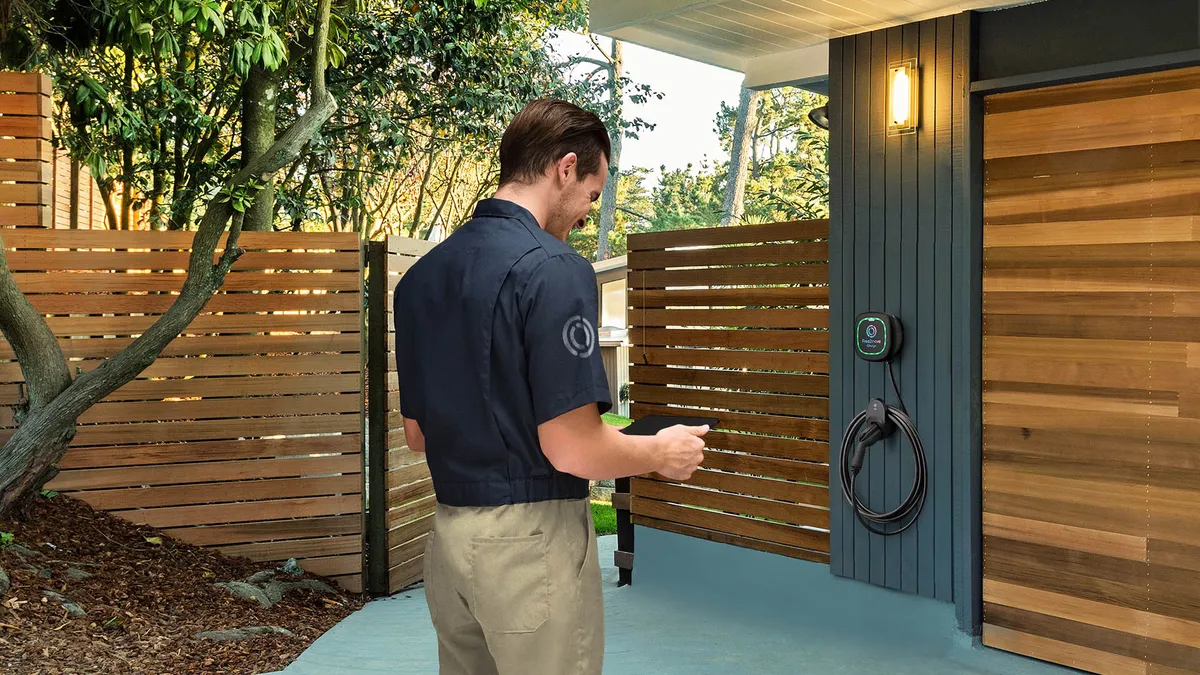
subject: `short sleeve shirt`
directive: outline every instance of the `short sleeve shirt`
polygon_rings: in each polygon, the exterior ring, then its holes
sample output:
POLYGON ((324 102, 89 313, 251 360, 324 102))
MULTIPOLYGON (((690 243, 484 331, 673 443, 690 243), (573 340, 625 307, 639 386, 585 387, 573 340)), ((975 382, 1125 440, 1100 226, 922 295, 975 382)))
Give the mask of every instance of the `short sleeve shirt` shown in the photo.
POLYGON ((593 267, 571 248, 543 231, 527 210, 511 202, 493 199, 480 202, 472 220, 428 253, 400 279, 394 301, 398 374, 402 414, 419 422, 425 437, 427 458, 439 502, 454 506, 484 506, 558 499, 582 499, 588 495, 587 480, 558 472, 544 455, 537 433, 537 426, 582 406, 595 404, 604 413, 612 404, 598 342, 598 292, 593 267))

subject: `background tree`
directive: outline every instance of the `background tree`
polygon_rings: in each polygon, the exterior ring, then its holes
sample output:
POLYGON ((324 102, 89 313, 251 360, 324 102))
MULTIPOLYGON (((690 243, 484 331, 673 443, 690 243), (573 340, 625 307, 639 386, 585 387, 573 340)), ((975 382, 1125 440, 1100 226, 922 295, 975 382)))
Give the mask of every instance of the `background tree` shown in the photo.
POLYGON ((652 226, 654 210, 650 192, 645 187, 650 171, 644 168, 634 167, 621 172, 616 180, 612 181, 615 188, 611 202, 614 206, 613 226, 603 237, 608 249, 607 257, 600 257, 599 251, 601 239, 600 227, 603 204, 593 204, 587 224, 583 229, 573 230, 567 240, 580 254, 592 261, 597 261, 626 254, 626 237, 628 233, 650 230, 652 226))
MULTIPOLYGON (((798 219, 828 218, 828 132, 815 126, 808 118, 808 111, 827 103, 828 98, 801 89, 785 87, 764 92, 751 135, 749 163, 745 194, 744 222, 767 222, 798 219)), ((717 117, 717 126, 725 148, 732 150, 737 111, 724 105, 717 117)), ((723 185, 728 185, 729 171, 726 167, 718 178, 723 185)))
MULTIPOLYGON (((337 107, 325 84, 331 0, 320 0, 313 12, 310 91, 303 114, 261 156, 224 181, 221 189, 208 201, 194 238, 187 275, 179 294, 169 309, 131 344, 90 371, 73 377, 57 340, 47 323, 22 293, 10 271, 0 242, 0 329, 13 348, 25 377, 27 396, 15 414, 18 429, 0 449, 0 515, 12 509, 54 475, 53 465, 65 454, 79 416, 97 402, 130 381, 154 362, 165 347, 202 311, 242 252, 237 245, 246 211, 259 188, 277 171, 293 162, 337 107), (215 250, 228 225, 228 237, 217 263, 213 263, 215 250)), ((211 7, 204 21, 210 26, 216 22, 211 7)))
POLYGON ((624 90, 622 83, 624 72, 623 45, 620 40, 612 40, 611 52, 607 57, 607 66, 602 61, 600 67, 606 71, 609 88, 608 93, 609 99, 615 107, 613 117, 617 122, 615 132, 610 134, 611 142, 611 155, 609 159, 608 178, 601 198, 598 225, 596 260, 606 260, 613 254, 609 236, 614 230, 620 184, 620 168, 624 131, 621 121, 624 117, 624 90))
POLYGON ((740 92, 740 101, 732 136, 730 161, 723 205, 721 225, 727 226, 741 219, 744 208, 745 187, 751 150, 757 125, 760 92, 743 87, 740 92))

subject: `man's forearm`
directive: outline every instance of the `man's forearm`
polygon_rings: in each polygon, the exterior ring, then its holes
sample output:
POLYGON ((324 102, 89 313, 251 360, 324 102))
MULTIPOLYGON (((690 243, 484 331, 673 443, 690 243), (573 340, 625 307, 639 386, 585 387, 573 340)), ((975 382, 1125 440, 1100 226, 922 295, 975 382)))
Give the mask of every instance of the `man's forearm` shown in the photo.
POLYGON ((551 462, 559 471, 590 480, 604 480, 644 474, 657 471, 661 463, 660 448, 662 440, 655 436, 633 436, 624 434, 615 428, 603 422, 594 407, 571 412, 539 428, 539 438, 543 451, 551 462))
POLYGON ((572 453, 571 470, 566 472, 590 480, 607 480, 651 473, 658 469, 661 461, 658 451, 661 440, 654 436, 632 436, 623 434, 614 427, 605 424, 594 442, 585 444, 576 452, 572 453))

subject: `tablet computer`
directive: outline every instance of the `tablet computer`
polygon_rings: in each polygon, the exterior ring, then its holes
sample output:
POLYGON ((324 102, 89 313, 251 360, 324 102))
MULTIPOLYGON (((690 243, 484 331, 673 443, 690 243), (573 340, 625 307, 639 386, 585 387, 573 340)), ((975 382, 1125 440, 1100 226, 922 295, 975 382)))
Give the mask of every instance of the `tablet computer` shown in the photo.
POLYGON ((630 435, 654 435, 664 429, 675 425, 696 426, 708 425, 710 429, 715 429, 719 423, 719 418, 658 415, 650 415, 637 420, 623 429, 622 433, 630 435))

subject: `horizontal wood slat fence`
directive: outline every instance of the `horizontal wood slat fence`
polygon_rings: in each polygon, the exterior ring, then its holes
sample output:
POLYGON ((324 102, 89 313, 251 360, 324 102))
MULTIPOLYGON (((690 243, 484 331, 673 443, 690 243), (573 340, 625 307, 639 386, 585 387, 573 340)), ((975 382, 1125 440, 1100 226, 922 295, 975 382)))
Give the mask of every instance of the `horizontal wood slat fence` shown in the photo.
POLYGON ((385 242, 370 242, 368 249, 368 292, 371 297, 369 362, 371 378, 369 382, 371 466, 369 484, 384 486, 382 491, 372 491, 369 517, 371 542, 381 542, 369 551, 370 588, 374 593, 391 594, 418 581, 423 577, 423 556, 426 538, 432 527, 435 502, 432 482, 424 456, 413 452, 407 446, 400 413, 397 367, 395 350, 394 291, 402 275, 435 244, 429 242, 393 236, 385 242), (382 324, 380 331, 373 327, 382 324))
POLYGON ((0 161, 0 227, 51 227, 51 208, 54 196, 52 163, 54 155, 51 145, 52 131, 51 119, 52 87, 50 78, 43 74, 0 72, 0 159, 13 161, 0 161))
POLYGON ((706 461, 688 482, 675 482, 653 474, 629 481, 632 523, 813 561, 829 562, 828 221, 821 220, 631 235, 628 241, 628 311, 631 415, 635 418, 653 414, 719 416, 721 430, 709 433, 706 461))
MULTIPOLYGON (((206 309, 138 378, 83 414, 71 447, 49 487, 130 520, 155 526, 184 541, 265 562, 297 558, 306 570, 331 577, 352 591, 362 588, 363 518, 362 449, 363 405, 361 255, 357 234, 244 233, 239 243, 246 251, 206 309)), ((3 236, 16 281, 54 330, 73 371, 89 371, 133 341, 169 307, 184 279, 193 233, 18 229, 3 236)), ((0 339, 0 404, 10 406, 20 400, 22 375, 10 345, 0 339)), ((3 408, 0 419, 4 439, 13 432, 12 408, 3 408)))

